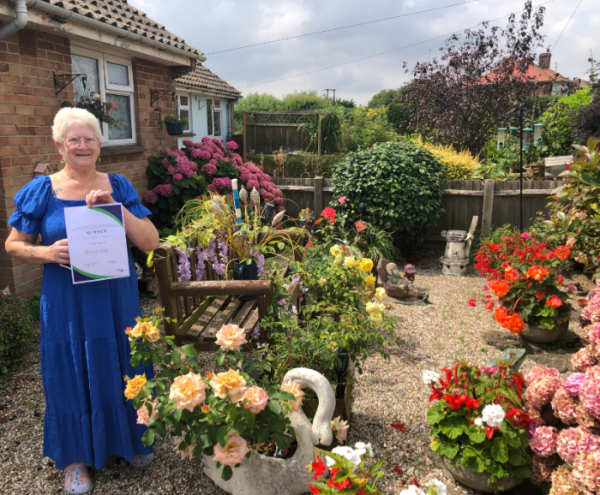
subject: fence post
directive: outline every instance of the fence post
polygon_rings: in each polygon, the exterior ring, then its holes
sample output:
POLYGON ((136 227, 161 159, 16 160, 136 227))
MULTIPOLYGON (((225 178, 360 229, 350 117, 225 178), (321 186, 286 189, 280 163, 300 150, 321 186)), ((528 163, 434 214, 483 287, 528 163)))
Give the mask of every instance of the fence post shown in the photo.
POLYGON ((483 205, 482 222, 482 236, 488 236, 491 230, 493 209, 494 195, 495 181, 490 179, 486 179, 484 185, 483 205))
POLYGON ((318 155, 320 156, 322 153, 322 114, 318 112, 318 155))
POLYGON ((323 209, 323 176, 315 176, 314 180, 314 195, 313 204, 315 215, 317 219, 323 209))
POLYGON ((243 146, 242 153, 243 161, 246 162, 247 144, 247 136, 246 117, 246 113, 244 110, 243 115, 243 146))

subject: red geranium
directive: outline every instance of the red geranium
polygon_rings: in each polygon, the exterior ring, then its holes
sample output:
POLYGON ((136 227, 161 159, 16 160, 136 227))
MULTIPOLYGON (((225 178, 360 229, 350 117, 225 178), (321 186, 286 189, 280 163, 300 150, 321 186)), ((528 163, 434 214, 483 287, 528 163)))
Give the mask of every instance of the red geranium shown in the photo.
POLYGON ((508 283, 504 281, 491 281, 490 283, 489 281, 489 286, 492 290, 498 297, 502 297, 506 295, 509 291, 510 287, 508 283))
POLYGON ((555 253, 556 257, 562 260, 566 259, 569 255, 571 250, 567 247, 563 246, 559 246, 555 251, 555 253))
POLYGON ((320 458, 320 456, 317 456, 317 461, 311 463, 312 468, 315 474, 313 475, 312 479, 316 479, 321 476, 327 471, 327 467, 320 458))
POLYGON ((551 297, 546 300, 546 305, 547 305, 553 308, 558 308, 562 306, 563 304, 562 300, 556 295, 552 295, 551 297))
POLYGON ((333 223, 335 223, 335 218, 336 212, 333 208, 329 207, 326 207, 322 212, 321 214, 325 219, 329 220, 333 223))

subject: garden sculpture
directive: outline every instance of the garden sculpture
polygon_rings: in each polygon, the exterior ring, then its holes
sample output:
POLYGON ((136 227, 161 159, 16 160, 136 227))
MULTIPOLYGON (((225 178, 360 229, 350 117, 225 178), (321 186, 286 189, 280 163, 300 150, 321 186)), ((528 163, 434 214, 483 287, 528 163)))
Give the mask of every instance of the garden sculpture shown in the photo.
POLYGON ((469 232, 460 230, 441 231, 441 236, 445 238, 447 242, 444 255, 439 260, 442 266, 442 275, 454 275, 461 276, 466 274, 469 261, 469 255, 473 236, 478 220, 478 216, 474 216, 472 220, 469 232))
POLYGON ((428 293, 414 285, 413 281, 416 270, 413 265, 406 265, 403 273, 398 269, 397 265, 382 257, 378 262, 377 271, 387 295, 394 298, 399 302, 405 304, 410 304, 421 305, 428 302, 428 293))

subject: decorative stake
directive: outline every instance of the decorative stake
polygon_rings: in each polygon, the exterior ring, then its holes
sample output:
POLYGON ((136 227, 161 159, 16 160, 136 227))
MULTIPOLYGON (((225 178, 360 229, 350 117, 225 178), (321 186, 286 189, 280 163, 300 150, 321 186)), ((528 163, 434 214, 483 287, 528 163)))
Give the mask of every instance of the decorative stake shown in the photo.
POLYGON ((261 206, 260 205, 260 196, 256 188, 253 188, 252 193, 251 191, 250 198, 253 203, 254 203, 255 207, 261 206))
POLYGON ((237 179, 231 179, 232 186, 232 190, 234 202, 236 217, 236 221, 238 228, 243 223, 241 211, 240 200, 239 196, 237 179))
POLYGON ((240 201, 244 204, 246 204, 248 197, 248 191, 244 188, 243 184, 242 187, 239 193, 239 197, 240 201))

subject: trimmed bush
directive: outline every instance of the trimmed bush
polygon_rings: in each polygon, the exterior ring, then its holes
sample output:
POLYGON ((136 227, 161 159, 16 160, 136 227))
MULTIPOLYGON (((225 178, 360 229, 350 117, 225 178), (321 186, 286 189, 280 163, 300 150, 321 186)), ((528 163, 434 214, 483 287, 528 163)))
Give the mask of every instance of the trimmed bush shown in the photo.
POLYGON ((444 168, 440 161, 427 150, 408 140, 375 145, 371 148, 348 154, 344 160, 334 167, 332 182, 335 197, 331 205, 343 216, 347 214, 346 221, 356 221, 360 219, 379 228, 392 231, 400 244, 408 245, 421 242, 425 233, 436 224, 437 218, 443 214, 442 197, 444 189, 445 175, 444 168), (340 203, 338 197, 345 197, 345 203, 340 203))
POLYGON ((20 297, 14 294, 1 294, 0 301, 0 374, 13 370, 20 364, 30 350, 35 330, 33 321, 28 310, 27 303, 20 297))
POLYGON ((439 144, 435 144, 423 142, 420 136, 413 140, 418 145, 423 147, 430 151, 435 156, 439 159, 446 169, 446 176, 447 180, 470 180, 475 170, 481 166, 480 161, 467 150, 459 152, 455 150, 452 146, 444 146, 439 144))

